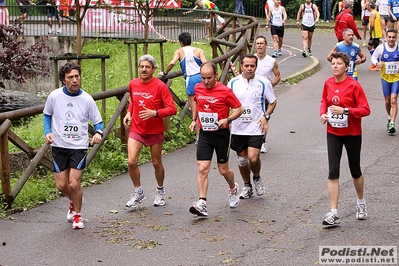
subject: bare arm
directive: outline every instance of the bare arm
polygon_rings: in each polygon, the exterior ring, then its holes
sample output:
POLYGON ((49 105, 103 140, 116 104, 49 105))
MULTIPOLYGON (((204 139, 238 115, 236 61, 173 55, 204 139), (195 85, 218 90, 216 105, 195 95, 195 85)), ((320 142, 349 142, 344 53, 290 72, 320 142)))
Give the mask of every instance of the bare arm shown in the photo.
POLYGON ((182 49, 177 49, 174 53, 174 55, 172 59, 167 66, 164 71, 162 71, 157 75, 161 75, 162 76, 170 71, 174 66, 177 61, 180 60, 180 50, 182 49))
MULTIPOLYGON (((332 56, 331 55, 336 52, 337 52, 337 49, 336 44, 327 56, 327 59, 330 63, 332 60, 332 56)), ((359 50, 360 52, 360 49, 359 50)))
POLYGON ((286 11, 284 7, 282 7, 283 19, 283 24, 285 24, 285 20, 286 21, 288 17, 286 11))
POLYGON ((318 22, 320 17, 320 13, 318 9, 317 5, 314 4, 313 7, 314 5, 314 14, 316 24, 318 22))
POLYGON ((298 11, 296 20, 296 24, 299 25, 300 23, 301 13, 302 15, 303 10, 303 6, 302 3, 298 11))
POLYGON ((277 85, 280 81, 281 77, 280 71, 279 70, 277 61, 275 59, 273 70, 272 70, 275 76, 274 80, 272 81, 272 85, 273 87, 277 85))
POLYGON ((362 63, 366 62, 366 57, 365 55, 359 47, 358 56, 359 57, 356 61, 356 65, 358 65, 362 63))

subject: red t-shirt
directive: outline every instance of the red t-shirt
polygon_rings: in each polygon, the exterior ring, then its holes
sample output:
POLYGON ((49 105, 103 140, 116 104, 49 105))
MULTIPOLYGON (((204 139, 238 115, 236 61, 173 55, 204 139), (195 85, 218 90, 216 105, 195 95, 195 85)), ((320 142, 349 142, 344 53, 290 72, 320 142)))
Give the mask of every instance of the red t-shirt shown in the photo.
POLYGON ((194 89, 195 93, 194 99, 197 103, 197 108, 198 116, 197 123, 199 127, 205 130, 216 131, 212 129, 212 124, 217 123, 220 119, 224 119, 228 117, 231 109, 239 108, 242 105, 230 88, 219 82, 211 89, 207 89, 202 82, 197 84, 194 89))
POLYGON ((163 82, 156 78, 153 78, 149 83, 142 83, 140 78, 137 78, 129 82, 129 89, 131 101, 128 110, 132 114, 132 119, 130 127, 130 131, 140 134, 158 134, 164 132, 164 128, 163 117, 174 115, 178 112, 171 94, 167 86, 163 82), (145 109, 143 108, 145 107, 152 110, 158 110, 158 117, 154 117, 147 120, 144 120, 139 117, 139 112, 145 109))
POLYGON ((354 136, 362 135, 361 118, 370 114, 370 108, 364 91, 360 83, 351 77, 347 76, 345 80, 339 83, 335 82, 335 77, 332 77, 326 80, 323 88, 322 97, 320 108, 320 116, 327 113, 329 107, 333 105, 340 106, 344 108, 349 108, 348 122, 348 126, 346 127, 339 128, 331 126, 331 124, 327 122, 327 132, 339 136, 345 136, 349 135, 354 136))

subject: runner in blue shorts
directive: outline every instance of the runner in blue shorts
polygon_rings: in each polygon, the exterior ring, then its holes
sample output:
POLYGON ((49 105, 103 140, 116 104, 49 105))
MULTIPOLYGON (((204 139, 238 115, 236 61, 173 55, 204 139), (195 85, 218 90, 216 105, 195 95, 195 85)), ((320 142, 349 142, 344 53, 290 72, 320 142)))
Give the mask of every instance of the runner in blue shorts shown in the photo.
MULTIPOLYGON (((186 92, 188 96, 188 99, 191 110, 193 110, 194 100, 194 87, 197 83, 202 82, 200 72, 200 66, 207 61, 203 50, 199 48, 191 47, 191 36, 189 32, 184 32, 179 35, 179 40, 181 47, 175 51, 172 59, 167 66, 166 69, 158 74, 162 76, 167 74, 174 66, 177 61, 181 62, 180 63, 180 67, 183 73, 184 79, 185 77, 186 92)), ((199 133, 198 128, 196 128, 196 144, 198 141, 198 135, 199 133)))

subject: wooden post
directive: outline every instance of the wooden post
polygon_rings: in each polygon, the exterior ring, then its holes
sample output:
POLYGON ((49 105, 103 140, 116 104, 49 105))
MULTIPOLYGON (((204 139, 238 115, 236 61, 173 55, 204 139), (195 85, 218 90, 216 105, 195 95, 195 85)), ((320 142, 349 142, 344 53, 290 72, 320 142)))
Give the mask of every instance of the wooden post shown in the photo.
POLYGON ((164 43, 160 42, 160 52, 161 68, 162 72, 165 68, 164 65, 165 65, 164 60, 163 48, 163 44, 164 43))
POLYGON ((127 43, 128 51, 128 60, 129 68, 130 80, 134 79, 133 78, 132 60, 131 51, 131 47, 130 43, 127 43))
POLYGON ((2 191, 4 195, 4 197, 8 205, 8 209, 11 205, 10 202, 8 202, 10 191, 11 193, 10 176, 9 153, 8 150, 9 150, 8 145, 8 129, 9 129, 11 125, 11 121, 7 118, 0 126, 0 146, 1 168, 1 183, 2 191))
MULTIPOLYGON (((102 82, 102 90, 103 92, 106 91, 106 83, 105 66, 105 58, 101 58, 101 64, 102 82)), ((102 99, 102 103, 103 123, 106 124, 106 98, 102 99)))
POLYGON ((58 71, 58 61, 54 60, 54 80, 55 88, 58 88, 59 86, 58 71))
POLYGON ((139 77, 138 76, 138 44, 136 43, 134 44, 135 54, 135 60, 134 64, 135 74, 135 78, 139 77))

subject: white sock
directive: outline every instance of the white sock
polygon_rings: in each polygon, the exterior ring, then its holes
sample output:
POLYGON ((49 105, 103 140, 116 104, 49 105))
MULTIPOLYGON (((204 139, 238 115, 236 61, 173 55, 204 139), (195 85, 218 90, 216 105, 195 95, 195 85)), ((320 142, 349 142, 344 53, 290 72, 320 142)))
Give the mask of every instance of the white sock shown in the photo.
POLYGON ((135 192, 139 194, 142 194, 143 192, 142 188, 141 187, 137 187, 137 189, 135 186, 135 192))
POLYGON ((338 215, 337 209, 331 209, 331 213, 337 215, 338 215))
POLYGON ((363 204, 365 204, 366 203, 364 198, 362 199, 357 199, 357 203, 358 205, 363 204))

